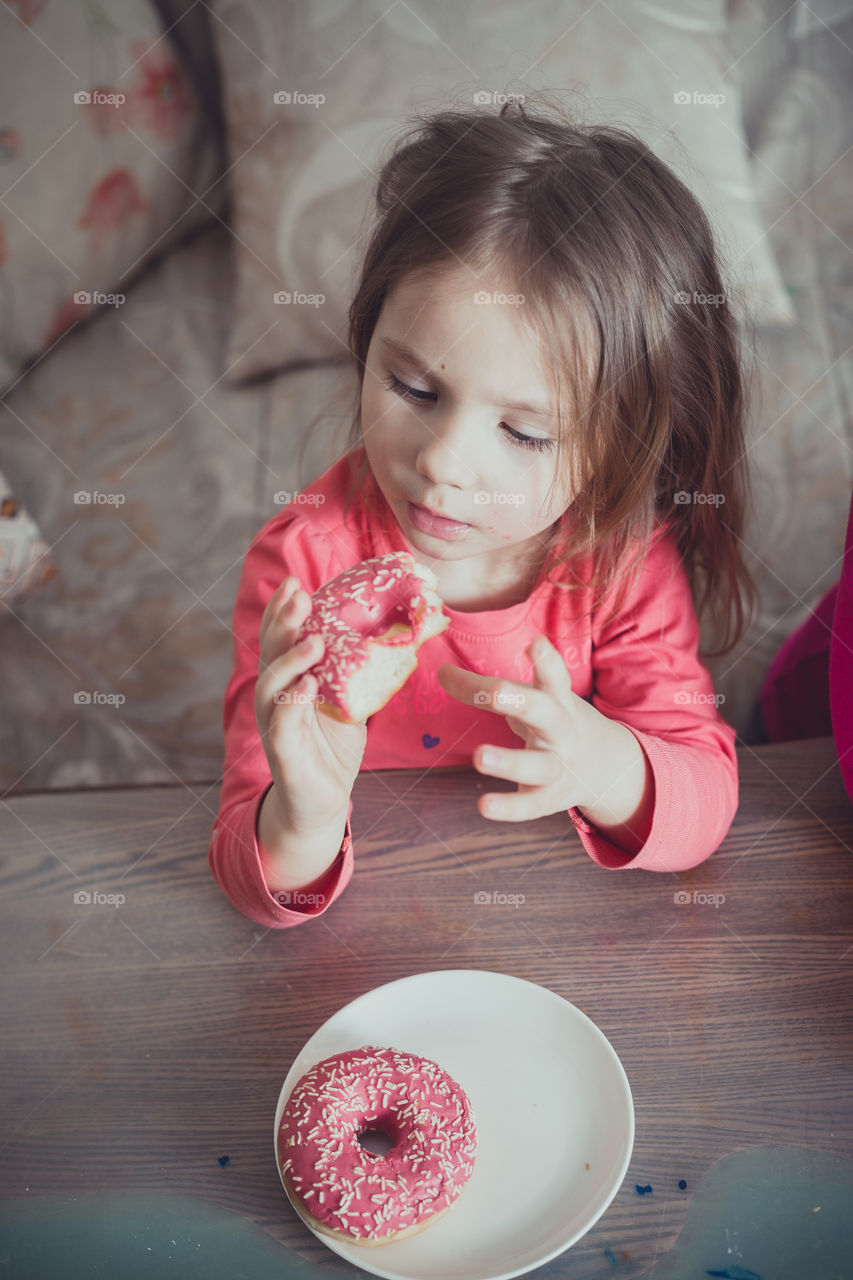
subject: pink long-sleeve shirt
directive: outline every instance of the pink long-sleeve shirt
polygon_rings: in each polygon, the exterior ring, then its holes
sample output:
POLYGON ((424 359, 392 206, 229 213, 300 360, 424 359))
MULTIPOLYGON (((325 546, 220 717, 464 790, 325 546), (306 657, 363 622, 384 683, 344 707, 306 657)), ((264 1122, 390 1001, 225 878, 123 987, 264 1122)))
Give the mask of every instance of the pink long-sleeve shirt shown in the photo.
MULTIPOLYGON (((651 765, 655 787, 653 819, 646 843, 633 857, 609 841, 573 807, 567 811, 589 856, 603 868, 681 871, 701 863, 715 851, 727 833, 739 801, 735 730, 720 717, 710 674, 698 657, 699 629, 685 570, 673 541, 661 525, 637 582, 619 613, 599 605, 588 588, 568 591, 545 581, 522 602, 503 609, 468 612, 445 607, 451 625, 422 646, 416 671, 383 709, 369 718, 363 770, 471 766, 474 747, 486 742, 519 750, 520 742, 501 715, 461 703, 443 691, 436 674, 444 661, 484 674, 532 684, 534 673, 525 648, 541 632, 556 646, 570 671, 573 691, 634 733, 651 765)), ((212 832, 208 858, 214 877, 233 904, 244 914, 265 926, 288 927, 323 913, 344 890, 353 872, 352 800, 341 850, 328 872, 299 895, 274 894, 267 883, 257 838, 257 814, 272 780, 254 715, 254 685, 258 674, 260 622, 269 597, 287 575, 296 575, 309 593, 360 560, 410 548, 371 475, 343 517, 351 471, 364 457, 361 448, 346 455, 265 524, 252 541, 244 562, 233 617, 234 665, 224 698, 225 762, 218 814, 212 832), (386 518, 370 513, 365 500, 367 490, 386 518)))

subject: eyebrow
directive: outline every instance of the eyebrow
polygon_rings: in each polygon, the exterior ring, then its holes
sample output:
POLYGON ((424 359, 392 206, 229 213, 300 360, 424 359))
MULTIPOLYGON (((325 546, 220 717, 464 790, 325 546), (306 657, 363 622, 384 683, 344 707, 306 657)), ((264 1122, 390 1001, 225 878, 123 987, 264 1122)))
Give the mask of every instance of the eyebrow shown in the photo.
MULTIPOLYGON (((401 358, 405 359, 417 372, 426 377, 431 377, 442 386, 442 381, 412 349, 404 343, 389 337, 382 338, 382 343, 401 358)), ((555 421, 557 416, 552 409, 545 405, 506 399, 497 399, 495 403, 504 408, 512 409, 555 421)))

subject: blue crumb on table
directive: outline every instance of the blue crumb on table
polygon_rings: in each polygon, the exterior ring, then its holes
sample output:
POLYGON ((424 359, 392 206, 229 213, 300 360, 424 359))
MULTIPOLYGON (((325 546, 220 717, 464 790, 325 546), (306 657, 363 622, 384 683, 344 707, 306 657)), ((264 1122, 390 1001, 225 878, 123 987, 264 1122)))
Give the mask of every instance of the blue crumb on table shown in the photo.
POLYGON ((751 1270, 736 1265, 721 1270, 715 1269, 706 1271, 707 1276, 720 1278, 720 1280, 762 1280, 762 1277, 757 1273, 751 1270))
POLYGON ((654 1191, 650 1183, 644 1186, 639 1184, 635 1184, 635 1188, 638 1195, 642 1196, 649 1193, 651 1193, 654 1191))
POLYGON ((230 1163, 230 1156, 226 1155, 221 1155, 223 1156, 218 1157, 218 1162, 220 1166, 224 1167, 230 1163))
POLYGON ((615 1266, 617 1265, 617 1261, 612 1251, 608 1246, 604 1250, 605 1255, 611 1263, 615 1266))
POLYGON ((686 1189, 687 1185, 686 1181, 682 1178, 678 1183, 678 1188, 682 1190, 686 1189))

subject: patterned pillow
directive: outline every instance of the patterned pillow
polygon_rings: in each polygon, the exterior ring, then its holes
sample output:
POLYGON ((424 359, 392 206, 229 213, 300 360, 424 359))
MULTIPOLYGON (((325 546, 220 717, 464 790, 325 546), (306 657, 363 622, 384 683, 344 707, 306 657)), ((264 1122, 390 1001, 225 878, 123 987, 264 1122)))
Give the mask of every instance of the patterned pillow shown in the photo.
POLYGON ((497 110, 501 92, 557 91, 569 107, 577 105, 579 89, 583 118, 623 124, 639 133, 702 199, 721 237, 732 293, 758 320, 791 324, 794 316, 758 212, 742 127, 736 55, 729 50, 725 0, 632 0, 614 8, 581 0, 544 0, 532 7, 495 0, 433 0, 425 16, 385 0, 311 0, 311 4, 283 4, 278 0, 216 0, 214 33, 223 76, 239 280, 227 363, 232 381, 256 375, 283 364, 344 354, 346 314, 371 213, 371 186, 385 148, 414 109, 488 100, 497 110))
POLYGON ((57 577, 57 567, 53 555, 41 537, 38 528, 24 506, 19 503, 5 477, 0 470, 0 598, 9 606, 27 592, 57 577))
POLYGON ((44 0, 10 0, 0 6, 0 46, 3 50, 3 73, 0 79, 0 353, 0 389, 6 388, 26 365, 52 346, 73 323, 102 306, 120 306, 129 285, 149 259, 212 215, 201 199, 218 175, 215 142, 154 7, 145 0, 91 0, 78 4, 44 0))

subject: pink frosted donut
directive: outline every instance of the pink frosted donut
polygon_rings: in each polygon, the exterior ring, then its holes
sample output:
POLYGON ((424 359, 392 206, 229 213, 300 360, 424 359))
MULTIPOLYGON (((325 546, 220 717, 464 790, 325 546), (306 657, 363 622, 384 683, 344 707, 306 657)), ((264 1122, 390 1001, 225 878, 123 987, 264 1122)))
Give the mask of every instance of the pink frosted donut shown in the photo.
POLYGON ((321 587, 312 596, 312 610, 299 629, 294 644, 313 633, 321 634, 325 644, 323 656, 310 670, 318 682, 317 710, 347 723, 362 722, 385 705, 416 668, 419 646, 448 627, 450 619, 444 614, 434 573, 407 552, 397 552, 359 562, 321 587))
POLYGON ((287 1100, 279 1127, 277 1145, 281 1175, 289 1192, 297 1199, 315 1230, 355 1244, 379 1245, 408 1236, 433 1223, 451 1207, 472 1174, 477 1144, 472 1109, 464 1091, 437 1063, 414 1054, 367 1046, 325 1058, 300 1078, 287 1100), (383 1132, 395 1145, 384 1155, 373 1155, 359 1143, 359 1135, 371 1130, 383 1132))

